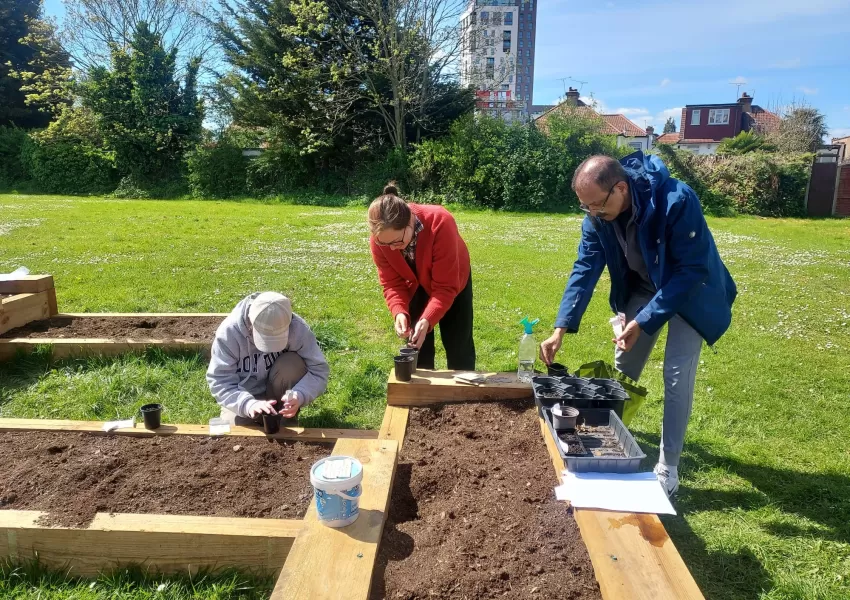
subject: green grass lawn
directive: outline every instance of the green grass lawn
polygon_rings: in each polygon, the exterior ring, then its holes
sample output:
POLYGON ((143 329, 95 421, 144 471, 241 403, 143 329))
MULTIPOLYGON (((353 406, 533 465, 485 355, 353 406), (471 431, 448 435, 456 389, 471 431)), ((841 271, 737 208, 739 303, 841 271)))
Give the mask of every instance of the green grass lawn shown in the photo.
MULTIPOLYGON (((676 504, 681 515, 663 520, 707 599, 850 599, 850 241, 850 221, 737 219, 710 219, 720 250, 740 288, 731 330, 712 350, 704 349, 681 473, 682 487, 676 504)), ((257 290, 277 290, 292 297, 294 309, 314 326, 333 366, 329 392, 304 411, 301 424, 378 427, 385 403, 384 382, 397 344, 369 255, 364 208, 324 208, 278 204, 182 201, 124 201, 90 198, 0 195, 0 273, 21 265, 55 275, 60 311, 227 312, 242 296, 257 290)), ((523 315, 541 317, 539 340, 549 333, 577 247, 581 219, 571 215, 515 215, 457 211, 457 220, 472 254, 476 315, 475 331, 480 369, 514 370, 523 315)), ((130 416, 142 404, 155 399, 166 404, 170 421, 202 422, 218 412, 204 381, 205 362, 194 355, 170 356, 152 352, 144 356, 51 362, 48 352, 0 366, 0 416, 99 419, 130 416)), ((268 587, 227 578, 207 578, 195 589, 184 580, 169 580, 163 592, 155 591, 162 582, 106 579, 91 584, 59 581, 47 574, 1 571, 0 596, 20 598, 163 598, 252 597, 268 587)), ((605 275, 578 334, 567 338, 560 359, 570 367, 612 356, 605 275)), ((631 427, 651 459, 657 458, 661 413, 663 342, 659 344, 642 378, 651 395, 631 427)))

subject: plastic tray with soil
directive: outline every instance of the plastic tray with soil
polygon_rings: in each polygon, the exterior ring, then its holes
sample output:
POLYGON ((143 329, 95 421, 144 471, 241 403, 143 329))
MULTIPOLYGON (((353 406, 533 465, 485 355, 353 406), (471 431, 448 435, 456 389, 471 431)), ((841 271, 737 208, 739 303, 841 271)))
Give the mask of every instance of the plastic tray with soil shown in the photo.
POLYGON ((312 463, 331 454, 332 446, 328 444, 271 440, 252 437, 229 437, 177 436, 144 438, 65 432, 0 432, 0 463, 4 468, 0 480, 0 509, 45 511, 49 513, 43 524, 84 527, 100 512, 295 519, 303 517, 313 498, 309 472, 312 463))
POLYGON ((213 340, 216 330, 225 317, 217 316, 199 316, 159 317, 155 316, 133 317, 57 316, 33 322, 5 332, 0 337, 5 339, 24 338, 77 339, 81 338, 98 339, 153 339, 165 341, 180 339, 200 342, 213 340))
POLYGON ((600 593, 589 558, 574 519, 564 504, 553 497, 556 478, 540 429, 533 402, 456 404, 410 410, 406 438, 399 456, 388 513, 371 588, 371 599, 398 599, 543 598, 600 599, 600 593))

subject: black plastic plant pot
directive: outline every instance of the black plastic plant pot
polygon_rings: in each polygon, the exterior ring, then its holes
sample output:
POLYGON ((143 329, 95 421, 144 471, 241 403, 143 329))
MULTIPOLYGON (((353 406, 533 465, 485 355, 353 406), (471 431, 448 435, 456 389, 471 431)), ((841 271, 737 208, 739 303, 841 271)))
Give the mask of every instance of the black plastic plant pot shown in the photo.
POLYGON ((413 365, 414 358, 408 354, 394 357, 395 367, 395 376, 398 381, 405 382, 410 382, 414 370, 413 365))
POLYGON ((535 387, 540 386, 559 386, 563 385, 562 381, 558 378, 549 376, 536 375, 532 377, 532 382, 535 387))
POLYGON ((565 405, 557 404, 552 407, 553 427, 557 430, 574 430, 576 427, 576 420, 579 414, 579 410, 577 408, 565 405))
POLYGON ((154 430, 159 428, 161 424, 162 405, 157 403, 147 404, 142 406, 140 410, 142 414, 145 429, 154 430))
POLYGON ((269 414, 262 414, 263 426, 264 433, 271 435, 276 433, 280 430, 282 417, 279 413, 269 414))
POLYGON ((413 356, 413 372, 415 373, 417 369, 418 365, 418 359, 419 349, 405 347, 400 349, 399 355, 404 356, 413 356))
POLYGON ((565 377, 570 376, 568 372, 567 367, 562 364, 558 363, 551 363, 548 367, 547 371, 549 376, 558 377, 565 377))

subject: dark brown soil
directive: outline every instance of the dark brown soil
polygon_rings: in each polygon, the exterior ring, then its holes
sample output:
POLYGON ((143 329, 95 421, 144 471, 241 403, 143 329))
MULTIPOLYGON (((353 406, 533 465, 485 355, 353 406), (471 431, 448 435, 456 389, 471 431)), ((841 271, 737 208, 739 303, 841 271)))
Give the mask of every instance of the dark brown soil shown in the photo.
POLYGON ((429 598, 473 599, 486 598, 595 600, 601 597, 590 561, 576 524, 565 503, 554 500, 556 480, 551 461, 540 434, 536 410, 531 402, 504 404, 466 404, 411 410, 405 443, 399 459, 391 503, 372 586, 372 599, 413 600, 429 598))
POLYGON ((82 433, 0 433, 0 509, 49 511, 48 524, 81 527, 90 522, 96 512, 149 513, 265 518, 302 518, 313 496, 309 473, 311 464, 331 453, 330 445, 270 441, 265 438, 232 437, 216 438, 177 435, 168 437, 138 438, 123 436, 101 436, 82 433))
POLYGON ((593 426, 581 425, 576 430, 586 450, 594 457, 626 457, 623 446, 619 443, 613 430, 610 426, 593 426))
POLYGON ((216 330, 224 318, 217 317, 70 317, 61 316, 33 322, 0 335, 3 338, 118 338, 151 339, 170 341, 177 339, 212 342, 216 330))

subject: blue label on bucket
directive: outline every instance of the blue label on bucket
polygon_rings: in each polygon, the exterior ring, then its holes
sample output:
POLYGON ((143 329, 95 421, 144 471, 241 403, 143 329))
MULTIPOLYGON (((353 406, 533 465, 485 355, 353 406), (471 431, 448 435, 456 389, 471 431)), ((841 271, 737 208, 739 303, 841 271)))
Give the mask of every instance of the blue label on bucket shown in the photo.
POLYGON ((315 489, 315 493, 316 505, 318 516, 321 521, 342 521, 353 520, 359 512, 359 497, 362 491, 361 486, 358 485, 348 490, 345 490, 341 493, 351 498, 346 498, 337 494, 318 489, 315 489))

